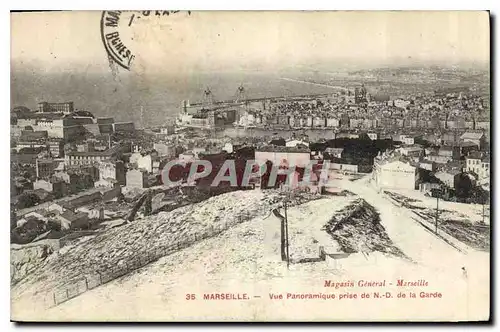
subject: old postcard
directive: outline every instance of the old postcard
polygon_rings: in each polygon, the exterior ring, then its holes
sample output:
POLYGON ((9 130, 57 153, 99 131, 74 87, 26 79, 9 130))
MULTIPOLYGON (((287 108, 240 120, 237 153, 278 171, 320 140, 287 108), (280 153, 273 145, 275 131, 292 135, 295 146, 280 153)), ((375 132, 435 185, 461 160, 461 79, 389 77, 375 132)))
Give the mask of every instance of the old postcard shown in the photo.
POLYGON ((124 11, 11 12, 11 264, 11 316, 14 321, 241 322, 485 321, 490 319, 490 19, 487 11, 368 11, 238 12, 159 10, 124 11))

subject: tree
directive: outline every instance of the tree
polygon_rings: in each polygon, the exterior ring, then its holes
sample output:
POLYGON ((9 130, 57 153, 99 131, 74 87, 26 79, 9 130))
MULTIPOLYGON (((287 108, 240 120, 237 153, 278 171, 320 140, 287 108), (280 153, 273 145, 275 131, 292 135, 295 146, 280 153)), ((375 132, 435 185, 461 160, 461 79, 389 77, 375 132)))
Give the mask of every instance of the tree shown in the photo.
POLYGON ((460 173, 458 179, 456 186, 456 197, 462 200, 465 200, 471 197, 472 197, 474 188, 472 181, 466 173, 460 173))
POLYGON ((18 196, 17 208, 20 209, 31 207, 35 205, 40 203, 40 199, 35 193, 29 192, 25 192, 18 196))
POLYGON ((489 192, 485 190, 481 187, 475 187, 473 191, 473 195, 472 195, 474 202, 482 205, 482 219, 481 223, 484 224, 485 214, 485 205, 488 204, 489 200, 489 192))

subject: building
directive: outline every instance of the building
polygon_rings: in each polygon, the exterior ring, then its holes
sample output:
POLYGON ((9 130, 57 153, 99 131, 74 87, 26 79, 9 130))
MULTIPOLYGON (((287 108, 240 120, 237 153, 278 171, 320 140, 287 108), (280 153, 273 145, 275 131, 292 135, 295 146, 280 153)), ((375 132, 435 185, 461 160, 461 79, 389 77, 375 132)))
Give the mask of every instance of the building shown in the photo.
POLYGON ((191 151, 187 151, 182 153, 178 156, 179 161, 186 163, 194 162, 196 159, 194 153, 191 151))
POLYGON ((127 187, 138 188, 147 188, 148 186, 148 176, 146 172, 142 170, 129 170, 126 174, 126 185, 127 187))
POLYGON ((363 128, 364 120, 363 118, 357 118, 351 117, 349 120, 349 127, 352 129, 363 128))
POLYGON ((362 83, 361 87, 356 87, 354 90, 354 100, 356 104, 367 102, 367 91, 363 84, 362 83))
POLYGON ((404 146, 400 148, 400 150, 402 155, 410 157, 418 157, 422 155, 423 153, 423 148, 419 146, 404 146))
POLYGON ((378 127, 377 126, 378 122, 376 118, 364 118, 362 124, 362 128, 369 129, 378 127))
POLYGON ((298 125, 297 125, 294 127, 302 128, 306 127, 307 123, 307 118, 303 117, 300 117, 298 120, 298 125))
POLYGON ((294 140, 286 141, 285 146, 290 147, 298 147, 296 146, 301 145, 305 147, 309 147, 309 142, 307 142, 300 140, 296 140, 296 139, 294 140))
POLYGON ((234 149, 234 147, 232 143, 228 142, 227 144, 226 142, 222 150, 227 152, 228 153, 233 153, 234 149))
POLYGON ((66 183, 67 192, 73 194, 82 191, 82 190, 94 187, 94 183, 95 181, 91 175, 87 173, 84 174, 80 172, 68 171, 63 172, 55 172, 51 180, 53 182, 59 179, 66 183))
POLYGON ((441 138, 433 134, 426 134, 422 136, 422 140, 427 142, 432 145, 440 145, 441 143, 441 138))
POLYGON ((177 125, 181 127, 185 127, 206 128, 210 128, 210 122, 207 115, 205 114, 197 114, 193 115, 189 114, 181 114, 177 119, 177 125))
POLYGON ((25 130, 21 130, 20 140, 25 141, 39 141, 47 139, 48 135, 48 131, 41 131, 25 130))
POLYGON ((339 127, 340 123, 340 120, 338 118, 328 117, 326 120, 326 127, 332 128, 336 128, 339 127))
POLYGON ((85 133, 85 128, 82 126, 85 124, 89 124, 94 123, 92 119, 87 117, 81 118, 76 118, 69 116, 66 117, 56 117, 36 119, 36 124, 37 125, 33 126, 34 131, 47 131, 48 138, 54 138, 63 139, 67 141, 75 140, 85 133))
POLYGON ((70 211, 66 211, 61 214, 55 216, 55 219, 59 221, 61 225, 61 229, 84 229, 88 228, 90 224, 89 221, 88 214, 83 212, 77 212, 77 213, 70 211))
POLYGON ((476 174, 480 174, 482 167, 481 160, 483 155, 479 152, 472 152, 465 157, 466 163, 465 170, 468 172, 472 172, 476 174))
POLYGON ((110 117, 106 117, 104 118, 98 118, 96 119, 96 123, 98 126, 100 134, 109 134, 113 133, 113 129, 114 119, 110 117))
POLYGON ((69 170, 77 173, 82 180, 84 176, 85 178, 87 175, 89 179, 93 182, 99 179, 99 170, 96 164, 91 164, 93 165, 85 165, 74 167, 70 167, 68 168, 69 170))
POLYGON ((397 134, 392 136, 393 141, 403 142, 402 143, 402 144, 407 145, 411 145, 415 144, 415 141, 413 136, 404 134, 397 134))
POLYGON ((327 126, 326 125, 326 119, 321 117, 315 117, 313 120, 313 125, 315 128, 319 128, 327 126))
POLYGON ((173 125, 170 125, 160 128, 160 134, 165 135, 170 135, 175 133, 175 127, 173 125))
POLYGON ((23 218, 19 219, 16 223, 18 227, 25 225, 30 219, 33 220, 33 219, 37 221, 37 223, 40 222, 44 222, 44 223, 48 222, 48 218, 47 217, 48 213, 42 210, 38 210, 38 211, 29 212, 23 215, 23 218))
POLYGON ((54 194, 55 198, 59 198, 64 196, 67 194, 67 190, 66 185, 64 181, 58 179, 54 179, 50 181, 46 180, 40 179, 34 182, 33 183, 33 188, 34 190, 41 189, 54 194))
POLYGON ((42 141, 18 141, 15 148, 18 152, 22 149, 26 148, 33 149, 38 149, 38 150, 42 149, 46 147, 46 144, 42 141))
POLYGON ((481 181, 487 178, 490 178, 490 167, 491 169, 490 161, 490 157, 488 154, 481 159, 482 172, 480 175, 480 179, 481 181))
POLYGON ((53 173, 56 167, 58 166, 59 162, 57 162, 52 159, 43 159, 37 158, 36 161, 35 165, 36 171, 36 177, 39 179, 46 178, 50 177, 53 173))
POLYGON ((427 160, 423 160, 419 162, 419 167, 426 170, 431 171, 435 171, 436 167, 436 164, 432 161, 427 160))
POLYGON ((351 88, 347 90, 345 95, 344 96, 344 102, 347 104, 355 104, 356 102, 355 90, 351 88))
POLYGON ((67 185, 69 193, 70 192, 76 192, 79 180, 79 178, 77 174, 66 172, 60 171, 56 171, 52 177, 52 182, 54 182, 58 180, 64 181, 67 185))
POLYGON ((437 164, 445 164, 452 161, 453 160, 451 157, 447 156, 440 155, 437 153, 430 153, 424 158, 427 160, 433 162, 437 164))
POLYGON ((456 146, 443 146, 439 148, 438 155, 441 156, 449 157, 450 159, 457 160, 460 158, 460 147, 456 146))
POLYGON ((94 146, 95 148, 94 142, 90 141, 87 141, 83 143, 76 144, 76 148, 77 152, 94 152, 95 150, 94 146))
POLYGON ((64 210, 67 210, 75 212, 77 208, 101 201, 102 201, 102 195, 100 191, 95 191, 95 189, 92 189, 85 191, 78 195, 78 196, 65 201, 62 205, 64 210))
POLYGON ((419 183, 419 190, 424 193, 429 193, 433 190, 431 189, 440 189, 441 187, 442 186, 438 183, 423 182, 425 183, 419 183))
POLYGON ((342 148, 332 148, 328 147, 330 148, 326 148, 324 152, 329 154, 331 156, 337 158, 342 158, 342 153, 344 149, 342 148))
POLYGON ((47 141, 47 145, 48 151, 49 151, 51 156, 56 158, 60 158, 64 157, 64 141, 60 139, 58 140, 51 140, 47 141))
POLYGON ((435 177, 440 180, 443 184, 450 188, 451 188, 455 189, 460 180, 460 178, 461 170, 455 169, 453 170, 445 170, 437 172, 436 171, 435 177))
POLYGON ((306 126, 308 127, 312 127, 313 125, 313 118, 311 116, 307 116, 306 119, 306 126))
POLYGON ((103 207, 95 208, 89 208, 84 206, 77 209, 76 212, 86 213, 90 223, 97 221, 103 220, 105 215, 104 213, 104 209, 103 207))
POLYGON ((418 169, 406 162, 396 159, 389 158, 387 159, 382 159, 378 157, 374 161, 374 170, 372 174, 372 178, 378 188, 407 189, 413 190, 418 188, 419 176, 418 169))
POLYGON ((337 170, 341 171, 345 173, 358 173, 358 165, 353 164, 337 163, 330 163, 330 165, 329 165, 331 170, 337 170))
MULTIPOLYGON (((277 117, 278 123, 276 124, 283 126, 287 126, 289 124, 288 117, 289 116, 283 115, 278 115, 277 117)), ((255 122, 250 122, 250 118, 249 116, 247 122, 249 125, 253 125, 254 123, 255 122)), ((253 116, 252 117, 253 119, 253 116)))
POLYGON ((40 150, 39 149, 27 148, 23 148, 17 153, 11 154, 11 162, 13 163, 17 163, 23 165, 31 165, 35 166, 36 165, 36 161, 40 152, 40 150))
POLYGON ((22 130, 19 126, 11 124, 10 129, 10 133, 11 137, 15 137, 16 138, 20 137, 22 130))
POLYGON ((404 109, 411 104, 411 101, 409 101, 401 99, 395 99, 393 102, 394 106, 399 108, 403 108, 404 109))
POLYGON ((490 128, 490 122, 488 121, 477 121, 475 124, 475 129, 480 129, 489 130, 490 128))
POLYGON ((105 161, 109 161, 113 158, 117 156, 120 151, 122 147, 116 146, 104 151, 99 151, 79 152, 75 151, 66 153, 65 158, 65 166, 75 166, 92 165, 101 162, 105 161))
POLYGON ((111 184, 126 185, 126 174, 124 162, 119 160, 115 162, 100 162, 98 166, 99 172, 99 181, 95 183, 95 186, 112 186, 111 184))
POLYGON ((478 180, 480 181, 486 178, 490 177, 490 160, 489 156, 485 156, 478 152, 473 152, 465 157, 466 160, 465 169, 467 172, 471 172, 477 175, 478 180))
POLYGON ((90 134, 95 137, 101 135, 100 128, 98 124, 94 123, 90 124, 84 124, 82 125, 86 133, 90 134))
POLYGON ((147 154, 135 153, 133 154, 134 158, 131 158, 130 162, 136 164, 138 169, 141 169, 145 171, 150 174, 153 173, 158 174, 160 162, 161 160, 156 151, 147 154))
POLYGON ((259 148, 255 149, 255 159, 258 165, 263 165, 270 161, 274 165, 278 165, 290 167, 296 166, 299 167, 305 167, 309 165, 311 152, 309 148, 299 146, 295 147, 271 146, 259 148))
POLYGON ((113 130, 115 133, 126 132, 134 132, 135 130, 135 126, 133 122, 121 122, 117 123, 114 123, 113 126, 113 130))
POLYGON ((170 157, 168 158, 175 157, 175 148, 171 145, 163 143, 154 143, 153 145, 153 149, 157 152, 159 156, 170 157))
POLYGON ((96 123, 100 125, 108 124, 111 125, 115 123, 114 118, 110 117, 100 117, 96 119, 96 123))
POLYGON ((459 144, 460 142, 460 137, 457 131, 455 129, 454 131, 450 131, 442 133, 441 136, 441 141, 443 145, 450 145, 455 146, 459 144))
POLYGON ((410 136, 404 135, 403 142, 402 140, 403 144, 407 145, 411 145, 415 144, 414 137, 410 136))
POLYGON ((66 154, 65 158, 65 162, 66 166, 73 166, 90 165, 101 162, 111 160, 111 155, 103 152, 97 151, 92 152, 70 152, 66 154))
POLYGON ((460 143, 464 143, 468 142, 476 145, 479 150, 484 149, 486 143, 486 139, 484 133, 480 132, 465 132, 464 134, 460 136, 460 143))
POLYGON ((460 154, 465 156, 474 151, 478 151, 479 150, 479 146, 476 143, 472 142, 465 141, 460 143, 460 154))
POLYGON ((69 114, 73 112, 74 110, 74 103, 72 102, 54 103, 44 102, 40 102, 37 106, 37 111, 40 113, 58 113, 69 114))
POLYGON ((336 139, 359 139, 359 134, 355 133, 343 132, 339 132, 341 133, 336 133, 335 138, 336 139))

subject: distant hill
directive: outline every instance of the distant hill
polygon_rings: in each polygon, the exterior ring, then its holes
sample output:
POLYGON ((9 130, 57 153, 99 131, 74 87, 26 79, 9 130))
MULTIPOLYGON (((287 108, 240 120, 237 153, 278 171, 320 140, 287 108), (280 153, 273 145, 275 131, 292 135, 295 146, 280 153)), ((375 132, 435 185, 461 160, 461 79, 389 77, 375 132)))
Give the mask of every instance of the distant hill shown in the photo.
POLYGON ((431 66, 409 66, 380 68, 365 70, 351 71, 350 75, 372 75, 380 79, 396 79, 400 78, 428 80, 433 81, 451 81, 478 83, 489 83, 489 70, 481 67, 475 68, 464 68, 456 66, 452 66, 446 67, 433 65, 431 66))

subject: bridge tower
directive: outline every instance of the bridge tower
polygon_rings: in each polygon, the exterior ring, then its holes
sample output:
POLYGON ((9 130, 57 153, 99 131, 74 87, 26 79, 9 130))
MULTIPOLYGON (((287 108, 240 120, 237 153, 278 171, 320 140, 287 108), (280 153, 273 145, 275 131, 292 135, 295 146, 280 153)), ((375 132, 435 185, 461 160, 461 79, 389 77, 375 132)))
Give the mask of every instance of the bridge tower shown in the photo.
POLYGON ((236 98, 235 102, 237 103, 241 103, 242 102, 246 104, 244 105, 248 104, 247 98, 246 91, 243 85, 241 84, 237 89, 236 94, 236 98))
POLYGON ((209 87, 207 87, 204 92, 203 99, 203 106, 209 106, 213 105, 214 101, 213 93, 212 92, 209 87))
MULTIPOLYGON (((244 112, 248 111, 248 101, 246 91, 242 83, 236 90, 236 96, 235 103, 242 103, 244 106, 244 112)), ((235 115, 236 121, 240 121, 242 110, 238 108, 235 115)))
POLYGON ((188 113, 187 109, 189 106, 189 101, 185 100, 183 100, 181 105, 182 111, 183 114, 187 114, 188 113))

